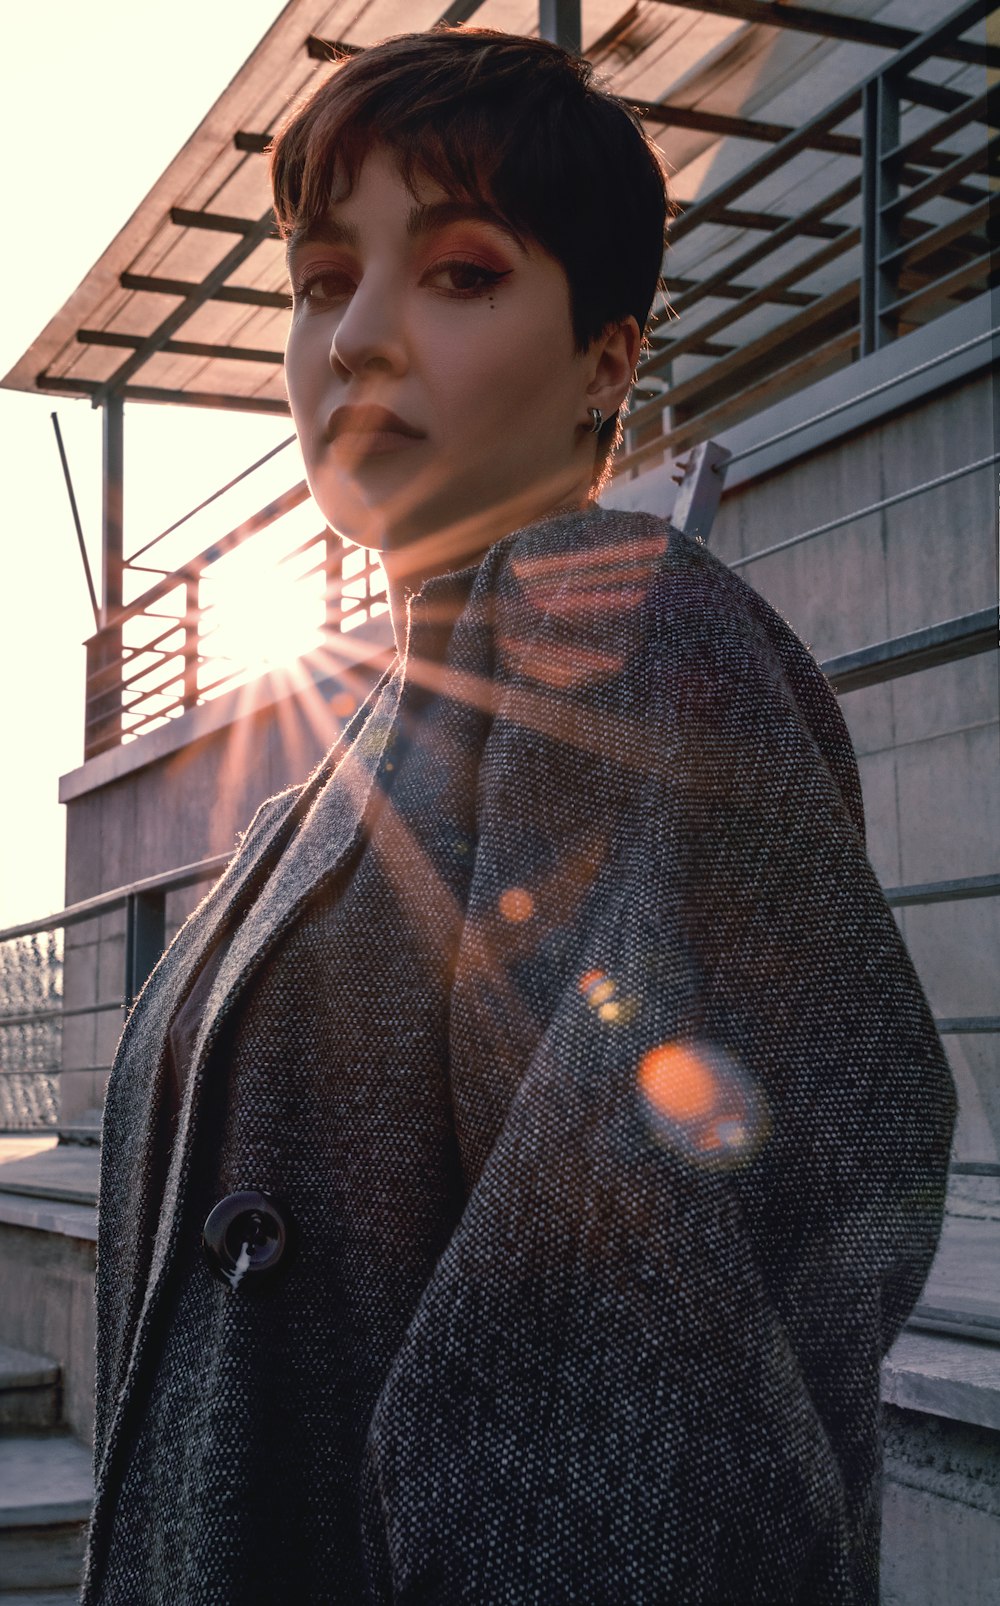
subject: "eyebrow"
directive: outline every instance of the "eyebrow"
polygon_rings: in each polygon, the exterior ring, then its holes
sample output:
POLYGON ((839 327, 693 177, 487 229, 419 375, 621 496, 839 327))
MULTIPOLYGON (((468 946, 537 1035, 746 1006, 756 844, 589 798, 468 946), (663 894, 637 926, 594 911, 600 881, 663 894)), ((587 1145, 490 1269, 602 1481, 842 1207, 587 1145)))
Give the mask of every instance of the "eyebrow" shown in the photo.
MULTIPOLYGON (((522 253, 526 254, 526 247, 521 236, 499 212, 485 203, 449 199, 413 207, 407 217, 406 232, 409 238, 417 238, 457 222, 472 221, 488 223, 506 234, 522 253)), ((290 257, 297 248, 310 244, 342 245, 356 250, 361 245, 357 226, 344 223, 331 215, 301 229, 294 229, 288 240, 287 253, 290 257)))

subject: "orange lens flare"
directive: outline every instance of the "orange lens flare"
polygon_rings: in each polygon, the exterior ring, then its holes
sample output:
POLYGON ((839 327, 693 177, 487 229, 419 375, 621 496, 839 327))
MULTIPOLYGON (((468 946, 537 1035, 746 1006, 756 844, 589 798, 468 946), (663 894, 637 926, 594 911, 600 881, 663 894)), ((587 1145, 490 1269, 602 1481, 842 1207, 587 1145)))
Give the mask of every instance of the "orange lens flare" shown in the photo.
POLYGON ((679 1044, 666 1044, 649 1051, 640 1062, 638 1077, 640 1090, 655 1110, 676 1120, 690 1121, 704 1116, 711 1110, 716 1098, 716 1079, 708 1065, 689 1047, 679 1044))
POLYGON ((521 924, 531 919, 535 911, 534 899, 526 889, 514 887, 504 891, 498 901, 499 910, 504 919, 512 923, 521 924))
POLYGON ((693 1044, 674 1041, 658 1045, 642 1055, 637 1072, 637 1087, 655 1136, 664 1143, 701 1162, 731 1163, 756 1151, 767 1136, 768 1123, 762 1097, 748 1073, 725 1051, 712 1044, 693 1044))
POLYGON ((586 972, 578 981, 579 991, 601 1021, 607 1024, 626 1025, 634 1019, 639 1009, 638 1000, 631 996, 621 997, 616 982, 602 971, 595 969, 586 972))

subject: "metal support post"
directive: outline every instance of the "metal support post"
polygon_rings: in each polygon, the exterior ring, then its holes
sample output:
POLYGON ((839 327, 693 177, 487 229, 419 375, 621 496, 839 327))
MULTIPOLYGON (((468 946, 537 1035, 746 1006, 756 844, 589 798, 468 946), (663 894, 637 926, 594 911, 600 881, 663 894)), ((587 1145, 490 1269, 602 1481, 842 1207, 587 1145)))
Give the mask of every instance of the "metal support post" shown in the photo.
POLYGON ((128 1013, 165 947, 165 892, 129 892, 126 903, 126 965, 124 1009, 128 1013))
POLYGON ((721 497, 726 469, 732 453, 712 440, 708 440, 694 447, 686 457, 678 460, 676 466, 681 473, 673 475, 680 486, 669 521, 682 532, 707 544, 721 497))
POLYGON ((116 745, 121 739, 121 687, 122 640, 120 624, 108 624, 123 607, 123 402, 120 395, 111 394, 102 407, 102 583, 100 645, 94 663, 101 670, 100 737, 102 748, 116 745))
POLYGON ((862 260, 861 287, 861 356, 868 356, 895 337, 895 320, 884 312, 896 298, 896 274, 883 269, 883 261, 898 244, 898 229, 887 212, 898 197, 898 178, 894 167, 885 161, 885 153, 898 146, 900 125, 899 95, 896 83, 889 73, 885 72, 865 83, 862 90, 862 260))
POLYGON ((200 639, 200 576, 193 576, 187 580, 185 590, 184 640, 183 649, 183 707, 187 709, 194 708, 198 700, 198 682, 200 639))
POLYGON ((104 622, 122 607, 123 599, 123 402, 120 395, 111 394, 102 407, 102 535, 103 581, 102 604, 104 622))
POLYGON ((539 33, 542 38, 555 42, 571 53, 579 56, 582 46, 581 0, 539 0, 539 33))

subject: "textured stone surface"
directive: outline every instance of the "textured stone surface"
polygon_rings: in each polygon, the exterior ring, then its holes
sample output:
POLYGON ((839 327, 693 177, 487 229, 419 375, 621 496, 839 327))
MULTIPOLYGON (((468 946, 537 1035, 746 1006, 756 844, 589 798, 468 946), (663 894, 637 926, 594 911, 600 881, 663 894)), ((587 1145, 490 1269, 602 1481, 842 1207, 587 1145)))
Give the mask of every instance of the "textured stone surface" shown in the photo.
POLYGON ((882 1606, 995 1606, 997 1580, 1000 1576, 1000 1433, 986 1429, 915 1414, 890 1406, 885 1406, 885 1478, 883 1495, 882 1606))
POLYGON ((46 1428, 55 1426, 59 1419, 60 1403, 60 1369, 58 1364, 46 1358, 0 1344, 0 1429, 8 1431, 20 1428, 46 1428))
POLYGON ((882 1365, 882 1399, 887 1403, 1000 1431, 1000 1347, 990 1343, 948 1338, 937 1334, 904 1331, 882 1365))
POLYGON ((65 1433, 46 1435, 19 1435, 0 1438, 0 1577, 7 1588, 38 1591, 73 1585, 79 1579, 85 1526, 92 1498, 91 1456, 87 1448, 65 1433))
POLYGON ((79 1438, 89 1442, 92 1436, 94 1377, 94 1323, 95 1211, 80 1205, 51 1205, 47 1201, 0 1193, 0 1207, 38 1217, 30 1224, 14 1225, 0 1219, 0 1340, 12 1347, 50 1357, 63 1367, 63 1418, 79 1438), (83 1218, 93 1237, 89 1240, 57 1230, 40 1230, 43 1218, 58 1221, 60 1214, 83 1218))

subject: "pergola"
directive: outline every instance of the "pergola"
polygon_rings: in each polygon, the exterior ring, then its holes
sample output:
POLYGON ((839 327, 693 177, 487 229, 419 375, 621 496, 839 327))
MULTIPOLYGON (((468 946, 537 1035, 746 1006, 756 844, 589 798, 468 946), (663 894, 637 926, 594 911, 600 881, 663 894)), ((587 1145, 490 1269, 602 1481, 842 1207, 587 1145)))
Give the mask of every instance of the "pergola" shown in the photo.
MULTIPOLYGON (((987 121, 987 82, 1000 68, 1000 47, 991 40, 994 0, 973 0, 945 17, 939 0, 828 0, 824 7, 756 0, 457 0, 442 11, 440 0, 290 0, 260 44, 88 275, 2 382, 6 387, 60 396, 85 396, 102 409, 104 446, 103 591, 90 669, 92 714, 88 753, 122 740, 122 666, 139 654, 123 641, 122 628, 163 595, 166 581, 124 606, 125 555, 122 523, 123 405, 131 401, 287 414, 281 371, 287 291, 284 257, 269 204, 263 152, 278 118, 336 59, 394 33, 467 22, 521 33, 539 32, 587 55, 614 90, 640 112, 671 164, 678 207, 666 269, 670 293, 640 372, 620 473, 654 464, 950 309, 991 285, 990 199, 997 169, 997 137, 987 121)), ((178 620, 186 630, 180 707, 199 699, 196 596, 178 620)), ((190 586, 212 555, 202 554, 170 578, 190 586)), ((155 644, 163 668, 172 648, 163 631, 155 644)))

